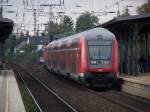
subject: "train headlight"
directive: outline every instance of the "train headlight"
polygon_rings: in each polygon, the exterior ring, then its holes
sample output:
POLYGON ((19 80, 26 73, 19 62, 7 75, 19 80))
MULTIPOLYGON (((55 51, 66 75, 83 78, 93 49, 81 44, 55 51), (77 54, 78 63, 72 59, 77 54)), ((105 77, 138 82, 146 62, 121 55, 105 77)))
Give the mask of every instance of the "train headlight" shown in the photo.
POLYGON ((103 64, 110 64, 110 61, 103 61, 103 64))
POLYGON ((91 64, 97 64, 97 61, 95 60, 91 60, 91 64))
POLYGON ((110 61, 106 60, 102 60, 101 59, 100 64, 106 64, 104 65, 110 64, 110 61))

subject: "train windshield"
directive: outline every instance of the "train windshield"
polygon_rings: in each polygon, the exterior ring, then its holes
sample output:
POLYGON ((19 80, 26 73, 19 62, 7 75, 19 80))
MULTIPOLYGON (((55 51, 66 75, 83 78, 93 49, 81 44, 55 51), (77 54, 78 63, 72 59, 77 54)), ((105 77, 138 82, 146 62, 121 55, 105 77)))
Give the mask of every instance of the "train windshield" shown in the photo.
POLYGON ((91 64, 110 64, 110 63, 112 56, 112 41, 108 40, 99 40, 101 41, 97 40, 90 40, 89 42, 88 40, 89 52, 91 64))

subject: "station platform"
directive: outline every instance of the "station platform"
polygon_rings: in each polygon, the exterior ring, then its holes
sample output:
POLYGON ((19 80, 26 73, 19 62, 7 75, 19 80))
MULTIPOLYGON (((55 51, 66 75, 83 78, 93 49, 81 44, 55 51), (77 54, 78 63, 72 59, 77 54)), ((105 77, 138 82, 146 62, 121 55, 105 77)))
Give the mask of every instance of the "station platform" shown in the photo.
POLYGON ((123 80, 122 87, 122 91, 126 92, 130 94, 142 97, 146 99, 150 100, 150 73, 141 73, 140 75, 136 76, 129 75, 125 74, 123 74, 119 77, 123 80))
POLYGON ((23 103, 19 89, 15 78, 13 70, 0 70, 0 112, 25 112, 25 108, 23 103))

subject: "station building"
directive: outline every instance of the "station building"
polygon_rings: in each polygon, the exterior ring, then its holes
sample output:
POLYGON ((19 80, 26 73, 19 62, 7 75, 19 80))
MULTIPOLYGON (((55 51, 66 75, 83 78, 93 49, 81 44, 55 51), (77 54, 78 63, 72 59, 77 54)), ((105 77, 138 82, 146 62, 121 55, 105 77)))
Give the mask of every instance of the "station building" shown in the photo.
POLYGON ((111 20, 103 24, 103 27, 108 29, 114 33, 119 43, 119 55, 120 59, 119 60, 120 68, 120 72, 123 73, 127 74, 136 75, 140 74, 142 72, 150 72, 150 14, 145 14, 141 15, 138 15, 122 17, 118 17, 111 20))

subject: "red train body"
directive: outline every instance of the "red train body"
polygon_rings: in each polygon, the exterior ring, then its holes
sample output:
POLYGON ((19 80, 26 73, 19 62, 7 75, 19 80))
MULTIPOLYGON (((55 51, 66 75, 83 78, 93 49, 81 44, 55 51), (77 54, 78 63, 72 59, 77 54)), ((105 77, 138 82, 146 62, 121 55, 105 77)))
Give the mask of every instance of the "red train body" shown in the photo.
POLYGON ((118 78, 118 45, 115 37, 112 33, 107 30, 103 28, 95 28, 81 33, 70 36, 62 39, 56 40, 47 45, 47 46, 44 53, 45 61, 47 68, 55 72, 58 72, 68 77, 85 84, 88 85, 101 84, 108 83, 114 79, 118 78))

